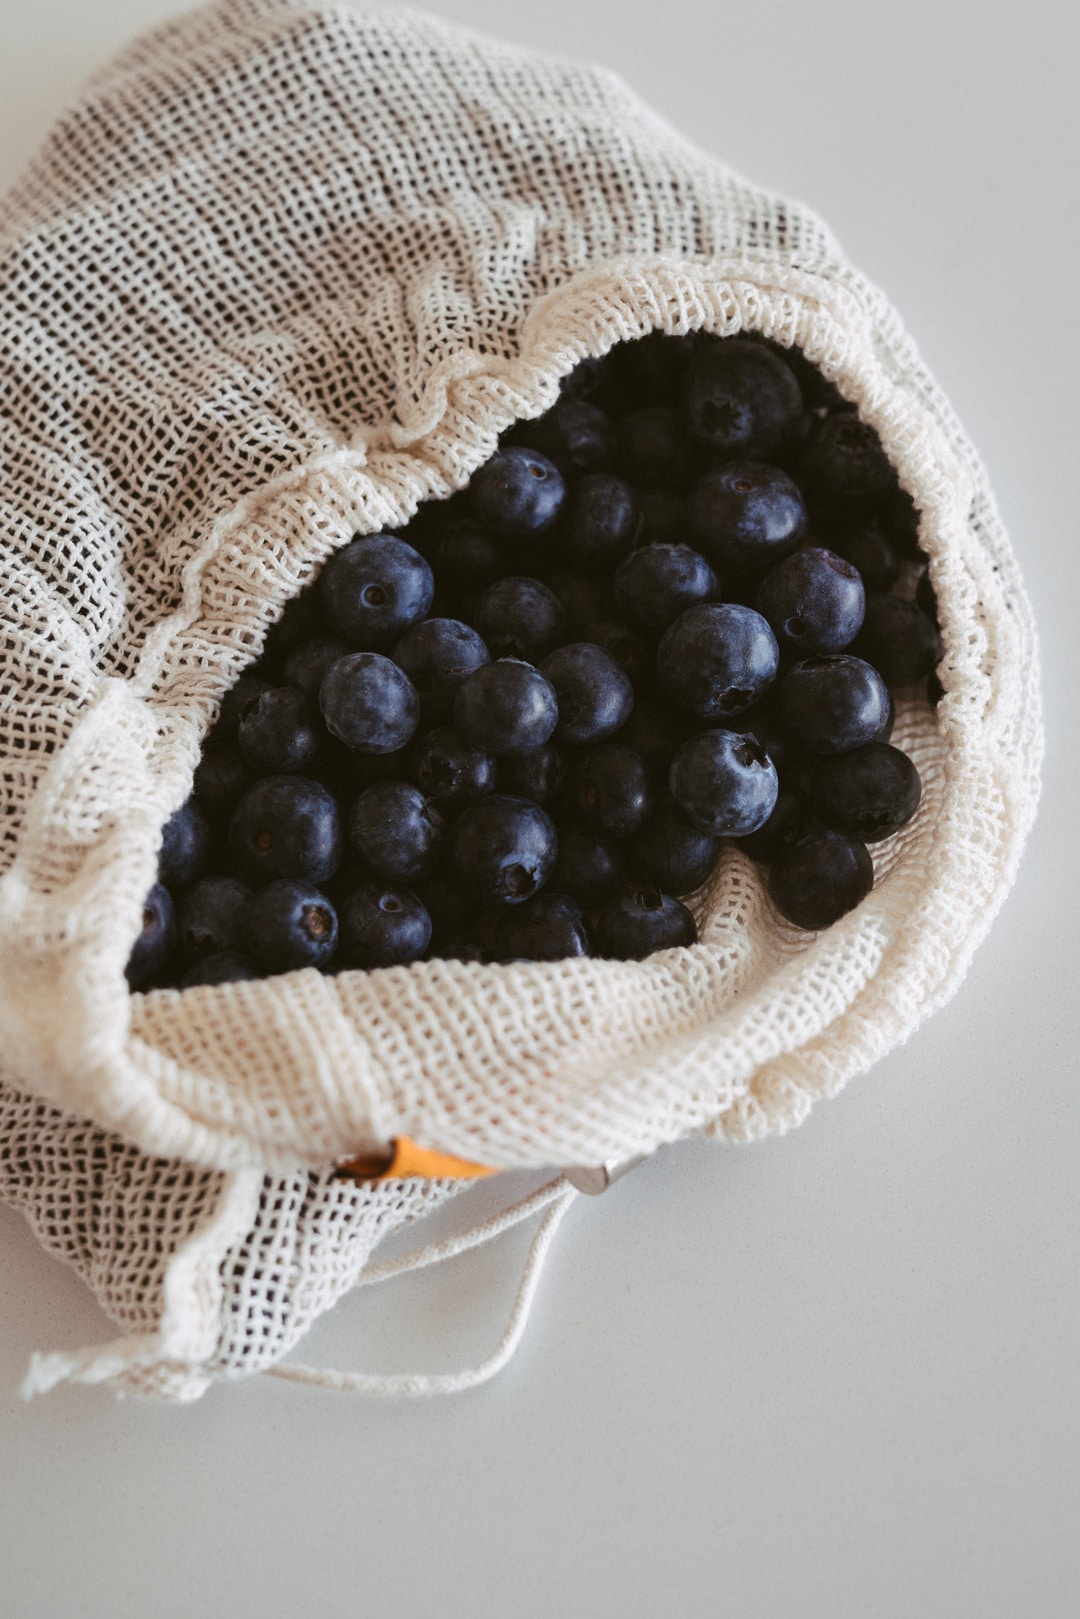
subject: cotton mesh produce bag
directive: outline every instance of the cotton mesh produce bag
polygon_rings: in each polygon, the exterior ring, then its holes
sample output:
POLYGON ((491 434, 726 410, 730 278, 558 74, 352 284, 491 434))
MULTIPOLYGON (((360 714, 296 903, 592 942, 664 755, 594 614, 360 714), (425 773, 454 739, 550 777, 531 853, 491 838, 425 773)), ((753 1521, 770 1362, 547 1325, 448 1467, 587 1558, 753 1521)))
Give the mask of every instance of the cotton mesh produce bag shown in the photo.
MULTIPOLYGON (((0 914, 0 1191, 88 1281, 126 1336, 106 1348, 38 1363, 34 1387, 68 1375, 181 1397, 279 1361, 320 1311, 362 1276, 381 1236, 448 1198, 450 1180, 340 1181, 333 1164, 402 1136, 497 1169, 606 1164, 697 1132, 743 1141, 787 1128, 898 1043, 954 991, 1008 887, 1034 813, 1041 748, 1035 637, 1029 608, 979 460, 896 315, 807 209, 751 186, 689 144, 606 71, 554 61, 462 33, 422 14, 265 0, 225 0, 143 36, 96 78, 7 199, 2 218, 4 640, 2 644, 0 914), (919 815, 875 852, 872 894, 828 931, 804 934, 781 919, 747 856, 730 846, 694 904, 700 943, 633 963, 591 959, 485 966, 448 960, 131 995, 123 976, 168 816, 183 802, 222 696, 256 656, 283 607, 354 534, 402 527, 419 506, 463 488, 511 423, 546 411, 578 361, 654 331, 755 332, 804 353, 873 426, 917 509, 944 641, 939 707, 901 694, 894 737, 923 775, 919 815)), ((550 1222, 566 1196, 560 1181, 528 1205, 550 1222)))

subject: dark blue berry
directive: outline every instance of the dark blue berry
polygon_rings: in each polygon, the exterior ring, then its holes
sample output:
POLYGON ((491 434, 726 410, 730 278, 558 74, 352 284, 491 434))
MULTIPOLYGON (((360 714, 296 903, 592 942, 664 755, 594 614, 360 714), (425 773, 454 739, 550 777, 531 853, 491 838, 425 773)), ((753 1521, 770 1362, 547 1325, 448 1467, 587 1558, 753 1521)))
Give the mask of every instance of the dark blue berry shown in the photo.
POLYGON ((868 596, 862 628, 851 646, 852 652, 873 664, 889 687, 907 687, 923 679, 938 664, 942 651, 941 637, 936 625, 915 603, 894 595, 875 594, 868 596))
POLYGON ((831 754, 853 750, 877 739, 888 722, 891 710, 889 692, 879 672, 864 660, 847 653, 815 656, 795 665, 784 678, 779 689, 779 711, 785 732, 794 745, 811 754, 831 754))
POLYGON ((454 618, 429 618, 407 630, 393 646, 392 658, 405 673, 420 696, 422 712, 433 722, 449 719, 457 690, 468 674, 490 662, 491 652, 476 628, 454 618))
POLYGON ((817 518, 856 522, 872 515, 889 497, 896 485, 896 475, 885 454, 875 431, 851 411, 828 416, 816 423, 800 452, 796 473, 810 512, 817 518))
POLYGON ((652 489, 639 493, 639 507, 641 515, 640 541, 642 545, 665 544, 681 544, 689 532, 689 518, 685 499, 669 491, 652 489))
POLYGON ((251 895, 251 889, 245 884, 230 876, 209 876, 196 881, 179 895, 176 905, 177 930, 181 951, 188 962, 233 949, 240 941, 240 916, 251 895))
POLYGON ((498 535, 507 538, 521 538, 545 532, 553 526, 562 510, 567 492, 562 476, 552 461, 532 449, 518 446, 510 446, 498 451, 474 474, 470 488, 473 512, 480 522, 498 535))
POLYGON ((699 348, 688 365, 681 393, 681 409, 691 438, 710 452, 732 458, 767 459, 782 451, 797 433, 803 406, 799 385, 789 367, 765 346, 745 340, 731 340, 699 348))
POLYGON ((184 989, 205 985, 214 985, 223 983, 252 981, 264 975, 252 957, 239 950, 232 949, 200 958, 186 969, 179 982, 179 987, 184 989))
POLYGON ((405 672, 387 657, 371 652, 358 652, 337 660, 329 669, 320 687, 319 703, 327 729, 353 751, 368 754, 386 754, 400 749, 411 740, 419 725, 421 710, 420 698, 405 672))
POLYGON ((656 951, 692 945, 697 941, 696 923, 690 911, 677 899, 654 888, 642 886, 633 888, 604 909, 597 918, 595 932, 597 954, 610 959, 640 960, 656 951))
POLYGON ((899 576, 899 559, 896 549, 875 519, 851 526, 830 528, 828 538, 829 548, 858 569, 867 593, 889 591, 899 576))
POLYGON ((662 637, 657 654, 657 675, 668 696, 701 719, 716 720, 743 712, 765 695, 780 668, 777 642, 766 620, 751 608, 731 603, 707 603, 690 608, 679 616, 662 637))
POLYGON ((241 934, 244 950, 269 974, 325 965, 334 953, 338 935, 338 917, 328 897, 309 882, 290 878, 279 878, 259 889, 248 903, 241 920, 241 934))
POLYGON ((560 535, 564 552, 573 566, 588 571, 609 569, 636 544, 640 525, 640 514, 636 496, 628 484, 613 473, 598 472, 583 476, 573 485, 568 502, 567 518, 560 535))
POLYGON ((483 587, 511 570, 514 564, 505 543, 474 520, 465 519, 448 526, 440 537, 436 553, 436 567, 440 580, 474 589, 483 587))
POLYGON ((774 809, 778 791, 777 771, 764 746, 753 736, 716 728, 688 740, 675 756, 669 769, 668 784, 673 797, 689 819, 702 830, 714 836, 744 837, 762 826, 774 809))
POLYGON ((417 895, 407 888, 367 883, 352 891, 342 903, 340 915, 340 956, 345 965, 367 969, 408 964, 419 959, 427 952, 432 932, 431 920, 425 907, 417 895))
POLYGON ((570 394, 563 397, 539 419, 518 424, 511 435, 511 441, 532 447, 552 461, 566 480, 584 473, 601 469, 609 465, 614 451, 614 439, 610 420, 604 411, 591 401, 570 394))
POLYGON ((190 884, 204 873, 210 857, 213 835, 207 818, 193 797, 189 797, 172 815, 164 825, 158 863, 158 880, 171 890, 175 891, 190 884))
POLYGON ((611 736, 629 719, 633 706, 633 688, 628 675, 603 648, 587 642, 565 644, 547 657, 540 670, 552 685, 557 700, 558 722, 554 732, 555 740, 571 746, 585 746, 611 736))
POLYGON ((554 823, 542 808, 524 799, 498 794, 466 807, 448 833, 446 872, 459 887, 472 894, 477 905, 512 905, 524 902, 544 886, 554 865, 559 844, 554 823))
POLYGON ((860 573, 853 565, 825 548, 807 547, 795 552, 770 571, 762 582, 756 598, 757 608, 770 623, 781 649, 804 657, 807 653, 840 651, 854 639, 862 624, 865 605, 865 591, 860 573))
POLYGON ((586 921, 580 904, 567 894, 546 891, 502 915, 494 935, 494 959, 499 960, 551 961, 574 957, 591 957, 592 951, 586 921))
POLYGON ((820 760, 811 777, 808 790, 811 804, 823 823, 867 844, 890 837, 914 816, 921 798, 921 781, 917 768, 907 755, 886 743, 874 742, 860 749, 820 760))
POLYGON ((284 664, 283 673, 285 683, 296 688, 312 699, 316 699, 323 679, 330 666, 339 658, 348 654, 350 648, 341 640, 320 633, 300 642, 290 653, 284 664))
POLYGON ((333 634, 359 650, 377 651, 389 648, 407 627, 423 619, 430 609, 434 587, 432 571, 427 561, 412 547, 392 534, 380 534, 357 538, 330 558, 318 579, 324 614, 333 634))
POLYGON ((242 870, 255 880, 288 877, 319 883, 332 875, 342 859, 342 831, 337 801, 329 790, 317 781, 295 776, 266 777, 254 783, 239 803, 229 825, 230 846, 242 870))
POLYGON ((260 693, 244 706, 240 715, 237 732, 237 748, 242 757, 256 774, 272 774, 300 773, 310 769, 319 750, 320 732, 310 702, 303 692, 292 686, 282 686, 260 693))
POLYGON ((235 742, 241 711, 250 701, 261 693, 271 689, 273 682, 248 672, 242 674, 222 698, 218 716, 212 735, 214 742, 227 745, 235 742))
POLYGON ((495 658, 509 657, 535 664, 562 641, 567 617, 558 596, 546 585, 537 580, 519 576, 507 576, 490 585, 477 603, 474 612, 475 625, 495 658))
POLYGON ((558 716, 556 694, 549 680, 530 664, 518 660, 503 659, 475 671, 465 679, 458 691, 454 706, 454 723, 463 738, 473 746, 496 755, 530 753, 548 741, 554 731, 558 716))
POLYGON ((775 806, 771 814, 759 829, 741 840, 740 848, 755 861, 770 862, 787 844, 795 841, 809 831, 817 828, 806 793, 796 784, 781 780, 775 806))
POLYGON ((526 755, 502 757, 498 766, 498 787, 500 792, 529 799, 543 806, 550 804, 555 798, 564 778, 565 768, 562 756, 552 744, 548 743, 526 755))
POLYGON ((781 469, 764 463, 734 460, 707 473, 695 485, 688 499, 689 537, 720 574, 742 576, 760 574, 796 550, 807 533, 808 519, 803 497, 794 481, 781 469))
POLYGON ((372 785, 360 794, 350 809, 347 824, 348 837, 353 850, 376 877, 393 882, 410 884, 431 874, 441 859, 445 834, 445 821, 435 806, 418 787, 404 781, 388 781, 372 785))
POLYGON ((616 607, 631 622, 658 633, 664 630, 684 611, 692 606, 715 599, 719 593, 719 583, 712 567, 702 555, 685 544, 652 544, 632 550, 620 563, 614 577, 614 596, 616 607))
POLYGON ((635 691, 640 687, 652 686, 654 682, 654 646, 646 632, 632 627, 616 619, 591 620, 583 629, 579 641, 597 646, 608 653, 629 678, 635 691))
POLYGON ((172 897, 165 885, 159 882, 151 887, 143 902, 140 931, 132 948, 125 970, 125 975, 130 988, 137 991, 146 988, 164 976, 172 964, 177 940, 175 915, 172 897))
POLYGON ((618 431, 617 463, 624 476, 637 487, 658 488, 673 493, 681 493, 687 490, 702 473, 704 458, 700 449, 689 441, 682 417, 674 407, 650 404, 626 416, 620 424, 618 431))
POLYGON ((495 790, 497 776, 495 756, 468 743, 453 726, 443 726, 427 733, 414 744, 412 776, 425 796, 433 800, 445 811, 454 813, 466 804, 495 790))
POLYGON ((624 885, 624 858, 617 846, 591 829, 570 824, 559 828, 558 856, 550 878, 553 890, 572 895, 584 908, 591 909, 611 901, 624 885))
POLYGON ((643 824, 653 809, 654 795, 651 779, 644 758, 619 743, 609 743, 586 750, 575 758, 566 783, 565 800, 572 814, 604 836, 617 839, 630 836, 643 824))
POLYGON ((234 748, 208 741, 194 773, 193 796, 211 823, 218 823, 229 818, 237 802, 253 779, 251 771, 234 748))
POLYGON ((664 892, 680 895, 691 893, 702 886, 712 872, 720 847, 718 839, 696 825, 688 818, 669 792, 665 792, 656 810, 631 841, 628 858, 637 877, 664 892))
POLYGON ((780 849, 771 866, 768 885, 771 897, 783 916, 799 928, 817 930, 829 926, 858 905, 873 887, 873 863, 867 850, 861 842, 838 831, 827 830, 807 834, 780 849))

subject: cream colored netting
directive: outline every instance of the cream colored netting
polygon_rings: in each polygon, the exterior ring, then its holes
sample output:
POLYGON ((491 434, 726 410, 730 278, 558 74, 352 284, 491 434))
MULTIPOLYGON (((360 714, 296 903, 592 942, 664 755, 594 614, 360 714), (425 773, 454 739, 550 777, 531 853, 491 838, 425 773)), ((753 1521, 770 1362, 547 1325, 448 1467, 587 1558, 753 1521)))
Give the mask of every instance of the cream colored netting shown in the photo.
MULTIPOLYGON (((0 1018, 5 1104, 18 1118, 27 1092, 56 1104, 36 1116, 62 1163, 88 1138, 57 1107, 132 1141, 135 1200, 155 1198, 162 1251, 180 1250, 189 1223, 237 1238, 238 1187, 326 1185, 323 1165, 400 1133, 503 1167, 587 1163, 646 1150, 697 1129, 741 1139, 784 1128, 903 1038, 952 991, 1005 893, 1034 813, 1041 746, 1034 633, 1027 603, 978 460, 892 311, 807 210, 752 188, 681 139, 609 74, 534 57, 456 32, 423 15, 266 0, 225 0, 146 36, 97 79, 8 199, 0 223, 5 436, 0 533, 7 615, 0 650, 0 1018), (803 349, 873 423, 920 511, 947 649, 937 721, 922 702, 901 702, 897 738, 923 770, 926 792, 918 818, 876 853, 879 881, 864 905, 818 938, 780 924, 748 860, 733 850, 697 903, 702 942, 634 965, 596 961, 486 967, 439 961, 369 974, 295 974, 247 984, 129 996, 123 974, 166 816, 182 801, 215 707, 288 599, 353 532, 401 524, 420 502, 462 486, 512 419, 541 413, 576 360, 652 329, 753 329, 803 349), (146 1154, 201 1166, 167 1172, 146 1154)), ((126 1324, 152 1321, 161 1275, 129 1253, 122 1220, 88 1249, 72 1234, 67 1250, 126 1324)), ((6 1188, 40 1225, 39 1170, 6 1188)), ((338 1263, 315 1235, 301 1243, 305 1277, 338 1263)), ((358 1253, 379 1233, 362 1194, 352 1210, 358 1253)), ((192 1365, 221 1367, 211 1309, 192 1365)), ((72 1169, 69 1219, 93 1186, 72 1169)), ((225 1287, 223 1309, 243 1308, 250 1280, 225 1287)), ((317 1232, 322 1193, 311 1194, 299 1222, 317 1232)))

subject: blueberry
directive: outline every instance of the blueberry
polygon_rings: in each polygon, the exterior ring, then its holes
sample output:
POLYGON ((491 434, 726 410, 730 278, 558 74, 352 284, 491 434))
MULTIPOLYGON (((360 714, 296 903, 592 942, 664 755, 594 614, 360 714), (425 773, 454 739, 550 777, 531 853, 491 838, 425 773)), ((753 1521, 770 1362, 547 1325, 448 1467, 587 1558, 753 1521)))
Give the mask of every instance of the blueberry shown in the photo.
POLYGON ((440 579, 472 588, 483 587, 511 570, 512 560, 503 541, 473 520, 465 519, 448 526, 440 537, 436 554, 436 566, 440 579))
POLYGON ((357 753, 383 754, 394 752, 410 741, 419 726, 421 708, 419 696, 405 673, 387 657, 371 652, 358 652, 337 660, 324 677, 319 693, 319 703, 327 729, 357 753))
POLYGON ((264 976, 253 958, 238 950, 232 949, 199 958, 187 968, 180 980, 180 988, 191 988, 201 985, 214 985, 222 983, 251 981, 264 976))
POLYGON ((876 519, 859 524, 835 528, 829 532, 829 548, 859 570, 866 592, 888 592, 899 576, 899 560, 896 548, 885 534, 876 519))
POLYGON ((852 652, 873 664, 890 687, 903 687, 917 683, 935 668, 942 654, 941 637, 936 625, 916 604, 892 595, 872 594, 867 600, 863 625, 851 648, 852 652))
POLYGON ((609 466, 614 450, 613 432, 609 418, 600 407, 586 399, 569 394, 561 397, 553 407, 537 420, 519 423, 510 436, 512 442, 529 445, 552 461, 566 480, 584 473, 609 466))
POLYGON ((630 836, 644 823, 653 808, 654 796, 648 769, 642 756, 619 743, 608 743, 585 751, 574 759, 566 784, 566 802, 575 816, 604 836, 617 839, 630 836))
POLYGON ((553 890, 571 895, 588 909, 606 904, 620 892, 624 884, 624 868, 623 855, 615 845, 592 830, 571 824, 560 827, 558 835, 558 856, 549 880, 553 890))
POLYGON ((626 478, 637 487, 658 488, 673 494, 685 492, 704 470, 701 449, 689 442, 683 421, 678 411, 671 406, 649 405, 630 414, 619 424, 617 464, 626 478))
POLYGON ((553 733, 558 717, 556 694, 550 681, 530 664, 518 660, 503 659, 475 671, 465 679, 458 691, 454 706, 454 723, 463 738, 473 746, 496 755, 529 753, 546 743, 553 733))
POLYGON ((495 756, 468 743, 453 726, 442 726, 427 733, 414 744, 412 776, 425 796, 437 803, 442 810, 453 814, 466 804, 495 790, 497 776, 495 756))
POLYGON ((779 669, 778 644, 766 620, 751 608, 731 603, 706 603, 688 609, 677 618, 661 639, 657 655, 657 672, 661 685, 670 697, 701 719, 721 720, 749 708, 767 692, 779 669))
POLYGON ((653 691, 635 698, 635 706, 630 718, 618 733, 618 740, 642 755, 651 765, 662 766, 665 776, 667 765, 674 754, 695 728, 695 721, 681 709, 653 691))
POLYGON ((240 916, 251 895, 251 889, 245 884, 230 876, 209 876, 196 881, 179 895, 176 907, 177 931, 182 954, 188 962, 233 949, 238 945, 240 937, 239 926, 240 916))
POLYGON ((418 787, 403 781, 388 781, 372 785, 360 794, 350 809, 347 824, 348 837, 353 850, 376 877, 393 882, 409 884, 431 874, 441 859, 445 834, 445 822, 435 806, 418 787))
POLYGON ((292 776, 267 777, 255 782, 238 804, 229 825, 230 846, 243 871, 262 881, 279 877, 306 879, 317 884, 332 875, 342 858, 342 833, 337 801, 325 786, 307 778, 292 776))
POLYGON ((300 643, 320 630, 320 606, 315 589, 306 588, 298 595, 287 601, 278 620, 268 629, 263 650, 263 659, 272 666, 282 663, 300 643))
POLYGON ((564 777, 565 767, 562 755, 552 744, 548 743, 526 755, 502 757, 498 766, 498 787, 500 792, 530 799, 544 807, 555 799, 564 777))
POLYGON ((302 641, 291 651, 284 664, 283 673, 285 684, 296 688, 310 698, 316 699, 323 678, 331 665, 339 658, 348 654, 350 649, 342 640, 322 634, 317 634, 302 641))
POLYGON ((541 666, 541 672, 551 684, 557 700, 558 722, 554 730, 555 742, 582 747, 613 735, 629 718, 633 707, 633 689, 630 679, 608 652, 590 642, 566 644, 548 656, 541 666))
POLYGON ((796 434, 802 413, 802 398, 799 385, 789 367, 765 346, 745 340, 732 340, 702 347, 689 362, 681 393, 681 409, 691 438, 711 452, 733 458, 766 459, 782 451, 796 434))
POLYGON ((164 825, 158 861, 158 881, 174 891, 186 886, 202 875, 210 859, 213 834, 208 820, 193 797, 189 797, 169 818, 164 825))
POLYGON ((474 623, 495 658, 511 657, 535 664, 562 641, 567 617, 558 596, 546 584, 534 579, 511 575, 494 582, 482 595, 475 608, 474 623))
POLYGON ((269 974, 325 965, 333 954, 337 943, 338 921, 335 909, 325 894, 310 882, 289 878, 279 878, 259 889, 249 901, 241 918, 241 936, 245 951, 269 974))
POLYGON ((309 770, 319 750, 320 731, 309 701, 303 692, 291 686, 281 686, 261 693, 251 699, 241 710, 237 732, 237 748, 245 761, 257 775, 299 773, 309 770))
POLYGON ((473 512, 480 522, 498 535, 507 538, 521 538, 545 532, 556 522, 564 505, 566 490, 562 476, 552 461, 528 447, 510 446, 496 452, 474 475, 470 488, 473 512))
POLYGON ((858 905, 872 889, 874 875, 871 857, 863 844, 841 832, 827 830, 807 834, 780 850, 771 866, 768 885, 771 897, 783 916, 799 928, 815 930, 829 926, 858 905))
POLYGON ((477 905, 518 905, 539 891, 550 875, 559 848, 554 822, 542 808, 523 799, 501 794, 485 798, 465 808, 450 829, 447 841, 447 873, 453 881, 473 895, 477 905))
POLYGON ((778 791, 777 771, 764 746, 753 736, 721 729, 707 730, 686 742, 672 760, 667 781, 675 801, 694 825, 714 836, 742 837, 759 829, 774 809, 778 791))
POLYGON ((229 818, 237 802, 252 780, 252 772, 234 749, 223 744, 208 741, 194 772, 193 796, 208 819, 215 824, 229 818))
POLYGON ((614 580, 614 603, 629 621, 658 633, 664 630, 684 611, 692 606, 715 599, 719 593, 719 583, 712 567, 701 554, 684 544, 651 544, 631 551, 618 566, 614 580))
POLYGON ((450 719, 457 690, 468 674, 490 662, 491 654, 481 634, 473 626, 452 618, 429 618, 407 630, 393 646, 392 659, 407 675, 420 697, 422 712, 433 722, 450 719))
POLYGON ((431 938, 432 926, 427 910, 417 895, 407 888, 365 883, 350 893, 342 904, 340 916, 340 956, 347 965, 367 969, 409 964, 425 955, 431 938))
POLYGON ((146 988, 165 974, 172 962, 177 940, 175 914, 172 896, 162 883, 158 882, 151 887, 144 900, 141 917, 141 929, 132 948, 125 970, 126 979, 131 989, 138 990, 146 988))
POLYGON ((639 960, 659 950, 692 945, 697 941, 696 924, 690 911, 675 898, 649 886, 631 890, 605 908, 597 918, 595 931, 597 954, 612 959, 639 960))
POLYGON ((796 784, 781 780, 775 806, 771 814, 759 829, 741 840, 740 848, 755 861, 768 862, 775 858, 779 851, 808 832, 817 828, 806 793, 796 784))
POLYGON ((654 683, 654 659, 655 647, 646 632, 636 629, 616 618, 591 620, 584 628, 578 640, 598 647, 607 653, 629 678, 633 687, 650 686, 654 683))
POLYGON ((886 743, 873 742, 857 750, 822 759, 815 768, 808 787, 810 802, 824 824, 868 844, 890 837, 916 813, 922 793, 918 769, 907 755, 886 743))
POLYGON ((495 931, 494 954, 496 960, 554 961, 572 957, 588 957, 593 953, 581 904, 568 895, 546 891, 503 914, 495 931))
POLYGON ((558 598, 564 610, 567 628, 578 640, 585 626, 594 621, 604 619, 613 608, 611 592, 606 579, 577 572, 568 568, 554 568, 545 572, 545 580, 558 598))
POLYGON ((328 560, 319 578, 322 607, 332 633, 360 651, 377 651, 389 648, 407 627, 423 619, 430 609, 434 587, 432 571, 427 561, 411 546, 389 533, 356 538, 328 560))
POLYGON ((720 847, 718 839, 696 825, 688 818, 669 792, 665 791, 654 813, 635 835, 630 845, 629 860, 636 875, 648 885, 676 895, 691 893, 703 885, 713 870, 720 847))
POLYGON ((601 571, 610 568, 636 544, 640 523, 640 514, 636 497, 629 484, 612 473, 598 472, 583 476, 573 485, 567 505, 567 518, 560 535, 564 552, 573 566, 589 571, 601 571))
POLYGON ((911 496, 896 485, 876 513, 877 522, 888 539, 902 556, 915 558, 919 551, 919 516, 911 496))
POLYGON ((877 739, 888 722, 891 710, 889 692, 880 674, 869 663, 848 653, 815 656, 793 666, 781 683, 779 693, 779 710, 786 735, 800 748, 811 754, 831 754, 853 750, 877 739))
POLYGON ((641 517, 640 541, 642 545, 665 544, 681 544, 689 531, 689 519, 686 501, 680 496, 662 489, 644 490, 639 495, 639 506, 641 517))
POLYGON ((222 697, 216 724, 212 734, 214 742, 220 744, 230 744, 235 742, 241 711, 250 701, 261 693, 271 689, 273 682, 246 671, 222 697))
POLYGON ((799 654, 840 651, 852 641, 862 625, 866 594, 858 569, 828 549, 806 546, 781 562, 766 575, 755 598, 758 611, 767 619, 782 650, 799 654))
POLYGON ((796 473, 810 511, 814 516, 856 522, 868 517, 888 499, 896 484, 896 475, 883 450, 875 430, 851 411, 828 416, 816 423, 799 455, 796 473))
POLYGON ((693 487, 688 500, 689 538, 721 574, 743 576, 762 573, 796 550, 806 535, 808 520, 805 503, 797 485, 782 469, 763 463, 742 460, 729 462, 706 473, 693 487))

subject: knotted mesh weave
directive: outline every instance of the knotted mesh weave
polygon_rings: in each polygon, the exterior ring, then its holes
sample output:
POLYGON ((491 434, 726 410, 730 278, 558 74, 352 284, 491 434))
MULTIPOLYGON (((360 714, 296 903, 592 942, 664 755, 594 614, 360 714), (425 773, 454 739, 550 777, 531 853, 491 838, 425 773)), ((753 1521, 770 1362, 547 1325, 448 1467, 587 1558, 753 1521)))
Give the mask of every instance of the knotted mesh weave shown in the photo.
MULTIPOLYGON (((742 1140, 785 1128, 899 1041, 952 992, 1006 891, 1035 808, 1042 742, 1031 615, 978 458, 894 313, 810 212, 745 183, 686 142, 611 76, 466 36, 422 15, 276 0, 223 0, 143 37, 98 77, 6 201, 0 224, 5 437, 0 534, 6 601, 0 657, 0 1001, 3 1194, 25 1208, 49 1245, 74 1261, 129 1330, 170 1323, 168 1389, 196 1392, 213 1372, 261 1363, 253 1347, 231 1360, 225 1321, 258 1318, 268 1270, 229 1268, 246 1230, 294 1232, 289 1288, 324 1307, 384 1228, 445 1191, 346 1192, 326 1177, 330 1161, 405 1134, 472 1160, 507 1167, 601 1162, 700 1130, 742 1140), (307 971, 249 983, 129 995, 123 974, 167 816, 183 801, 217 705, 290 599, 352 534, 403 525, 420 503, 460 489, 514 419, 542 413, 577 360, 651 331, 752 329, 805 352, 875 428, 918 509, 946 647, 940 708, 901 696, 895 739, 920 766, 925 791, 918 817, 875 853, 874 893, 821 936, 780 921, 751 862, 731 848, 696 901, 700 944, 631 964, 591 960, 487 967, 444 960, 326 978, 307 971), (100 1220, 100 1151, 125 1168, 116 1218, 100 1220), (36 1153, 9 1149, 30 1118, 36 1153), (131 1233, 155 1230, 152 1255, 131 1233)), ((283 1353, 308 1315, 298 1304, 260 1359, 283 1353)))

